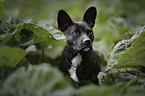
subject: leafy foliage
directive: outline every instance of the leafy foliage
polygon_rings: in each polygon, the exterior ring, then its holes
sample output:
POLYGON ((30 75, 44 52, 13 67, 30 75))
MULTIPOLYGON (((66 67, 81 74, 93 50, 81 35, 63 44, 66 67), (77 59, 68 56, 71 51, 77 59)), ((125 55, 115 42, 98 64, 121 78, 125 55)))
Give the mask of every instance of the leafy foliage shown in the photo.
MULTIPOLYGON (((106 71, 111 75, 113 75, 114 81, 115 83, 120 82, 116 79, 120 79, 123 81, 121 82, 132 80, 137 80, 139 82, 144 84, 145 82, 141 80, 144 80, 144 74, 145 76, 144 69, 144 51, 144 47, 145 39, 144 41, 145 31, 145 26, 144 26, 138 30, 135 35, 133 35, 131 39, 119 41, 114 47, 111 52, 110 59, 109 59, 107 64, 106 71), (118 69, 115 69, 116 68, 118 69)), ((100 80, 104 78, 100 77, 100 80)))
POLYGON ((73 89, 69 84, 63 77, 62 74, 58 73, 60 72, 54 68, 53 68, 47 64, 48 65, 34 66, 29 66, 28 69, 22 68, 19 69, 10 76, 7 79, 3 85, 3 90, 0 94, 4 96, 10 96, 8 95, 14 96, 19 95, 24 96, 28 95, 27 96, 33 95, 38 96, 44 95, 42 96, 70 96, 72 94, 73 90, 73 89))
POLYGON ((145 67, 144 62, 145 62, 144 60, 145 56, 144 52, 145 44, 144 45, 145 41, 145 26, 143 27, 138 31, 137 31, 135 35, 133 35, 131 39, 127 40, 123 40, 117 43, 114 48, 110 54, 111 54, 110 56, 110 60, 108 62, 107 70, 111 69, 112 68, 124 68, 124 67, 128 68, 126 67, 131 68, 135 68, 143 66, 145 67))
POLYGON ((139 96, 144 96, 144 88, 143 88, 140 86, 131 86, 133 82, 130 82, 122 84, 120 83, 114 86, 105 86, 101 87, 91 86, 86 86, 79 89, 77 93, 78 95, 79 96, 127 96, 125 95, 130 96, 136 96, 141 95, 139 96))
POLYGON ((5 96, 14 96, 19 95, 24 96, 28 96, 32 95, 39 96, 43 95, 44 96, 144 96, 145 84, 145 54, 145 26, 143 26, 145 23, 145 7, 145 0, 132 0, 134 1, 126 0, 84 0, 74 0, 70 2, 69 0, 34 0, 2 0, 0 3, 0 71, 0 91, 0 95, 5 96), (101 65, 102 72, 99 73, 98 77, 100 86, 92 84, 88 81, 74 82, 69 76, 65 77, 62 74, 57 68, 62 53, 65 45, 63 33, 58 30, 56 26, 56 22, 57 14, 58 10, 63 9, 67 11, 70 15, 74 21, 78 21, 82 20, 81 16, 86 9, 92 5, 97 7, 97 19, 96 24, 94 28, 94 32, 95 38, 93 46, 100 61, 101 65))

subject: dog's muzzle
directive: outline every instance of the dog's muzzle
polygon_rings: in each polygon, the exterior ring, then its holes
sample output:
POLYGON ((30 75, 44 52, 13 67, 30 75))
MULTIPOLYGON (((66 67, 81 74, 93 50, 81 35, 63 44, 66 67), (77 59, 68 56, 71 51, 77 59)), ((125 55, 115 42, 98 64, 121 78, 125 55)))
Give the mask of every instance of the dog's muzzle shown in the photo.
POLYGON ((85 38, 82 43, 83 43, 82 46, 82 47, 81 51, 85 51, 86 52, 92 49, 92 40, 91 42, 90 38, 85 38))

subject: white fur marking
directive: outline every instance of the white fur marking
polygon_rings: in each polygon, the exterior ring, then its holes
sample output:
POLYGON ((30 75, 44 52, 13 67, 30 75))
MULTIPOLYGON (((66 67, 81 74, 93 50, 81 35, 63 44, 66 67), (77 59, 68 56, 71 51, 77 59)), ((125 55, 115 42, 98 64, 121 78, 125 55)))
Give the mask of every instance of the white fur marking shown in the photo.
POLYGON ((74 81, 78 82, 79 80, 77 77, 76 73, 76 69, 78 65, 82 62, 82 56, 78 53, 76 57, 72 59, 71 63, 72 61, 72 65, 69 71, 70 75, 70 76, 74 81))

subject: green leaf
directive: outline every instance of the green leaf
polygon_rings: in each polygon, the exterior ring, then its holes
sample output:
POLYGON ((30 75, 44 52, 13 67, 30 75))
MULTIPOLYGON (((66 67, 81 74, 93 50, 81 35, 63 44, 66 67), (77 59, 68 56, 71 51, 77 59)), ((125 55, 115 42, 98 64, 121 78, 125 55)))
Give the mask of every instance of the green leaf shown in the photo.
POLYGON ((98 87, 93 85, 85 86, 81 88, 77 91, 78 96, 116 96, 117 93, 119 96, 120 96, 121 92, 118 92, 126 85, 124 84, 118 84, 114 86, 106 86, 98 87))
POLYGON ((7 66, 14 67, 24 58, 27 53, 26 54, 25 50, 18 48, 14 48, 4 47, 0 47, 0 66, 7 66))
MULTIPOLYGON (((51 33, 51 34, 55 40, 51 40, 51 42, 49 41, 44 42, 44 45, 48 43, 52 46, 50 47, 55 47, 60 46, 64 47, 65 45, 64 39, 65 39, 63 32, 60 32, 56 27, 43 23, 45 24, 40 24, 40 26, 42 26, 47 32, 51 33)), ((43 45, 43 44, 42 43, 42 45, 43 45)))
POLYGON ((5 43, 11 46, 28 46, 33 44, 40 43, 40 44, 42 48, 43 49, 49 46, 50 45, 56 45, 60 43, 61 44, 59 40, 58 39, 58 43, 57 44, 53 43, 57 41, 56 39, 58 38, 56 38, 52 35, 51 34, 51 33, 40 26, 32 23, 20 23, 17 25, 10 25, 6 23, 6 25, 4 21, 1 21, 3 26, 5 25, 6 28, 4 29, 2 26, 1 29, 4 34, 1 35, 1 36, 3 43, 5 43))
POLYGON ((110 75, 106 73, 100 72, 97 77, 98 77, 99 81, 99 83, 101 86, 108 85, 113 85, 113 83, 112 79, 110 75))
POLYGON ((52 36, 51 38, 52 35, 44 29, 38 25, 29 23, 25 23, 21 26, 23 26, 23 30, 24 29, 34 32, 35 38, 34 43, 41 42, 49 39, 50 38, 54 39, 53 38, 52 36))
POLYGON ((22 68, 18 69, 17 71, 10 75, 4 83, 3 86, 3 90, 1 94, 4 96, 11 94, 11 96, 71 96, 73 91, 73 89, 69 84, 64 78, 62 74, 60 74, 60 73, 57 69, 50 66, 47 65, 49 64, 41 64, 43 65, 35 66, 29 66, 28 69, 22 68))
POLYGON ((110 54, 111 54, 108 63, 106 70, 107 71, 108 71, 112 68, 142 68, 140 67, 145 66, 145 59, 144 61, 145 55, 145 48, 144 50, 145 46, 145 26, 143 27, 138 31, 136 33, 131 39, 127 40, 123 40, 117 43, 114 47, 114 48, 110 54))
MULTIPOLYGON (((131 48, 127 50, 127 52, 123 54, 120 54, 119 57, 120 58, 118 62, 118 65, 122 67, 126 67, 127 66, 131 67, 134 66, 132 67, 144 66, 145 68, 145 27, 141 30, 142 32, 139 36, 136 41, 132 43, 131 48)), ((116 65, 115 67, 117 67, 116 65)))
MULTIPOLYGON (((10 35, 14 34, 14 31, 11 31, 12 28, 8 27, 11 25, 6 22, 2 20, 0 20, 0 40, 2 40, 7 36, 9 36, 8 40, 10 37, 11 39, 10 35)), ((6 39, 5 41, 7 41, 6 39)))
POLYGON ((102 87, 98 86, 90 85, 82 87, 76 91, 77 96, 144 96, 145 92, 145 90, 144 92, 145 88, 142 86, 134 86, 134 83, 136 82, 132 81, 128 81, 130 82, 123 83, 119 83, 115 85, 111 86, 100 86, 102 87))
POLYGON ((33 40, 32 44, 40 43, 43 50, 44 47, 45 48, 51 44, 48 42, 55 41, 56 41, 54 37, 47 31, 43 28, 38 25, 30 23, 22 23, 24 24, 19 24, 18 29, 21 30, 23 29, 33 32, 34 36, 34 42, 33 40))

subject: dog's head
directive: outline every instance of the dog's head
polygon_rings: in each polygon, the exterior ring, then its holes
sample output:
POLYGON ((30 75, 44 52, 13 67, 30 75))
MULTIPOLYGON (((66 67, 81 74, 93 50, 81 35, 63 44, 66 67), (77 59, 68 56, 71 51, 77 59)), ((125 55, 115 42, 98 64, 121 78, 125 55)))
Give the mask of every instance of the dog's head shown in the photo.
POLYGON ((62 10, 59 11, 57 20, 58 24, 58 28, 63 32, 64 32, 65 38, 66 36, 66 41, 67 47, 68 47, 74 50, 75 51, 79 52, 80 51, 88 51, 92 49, 92 43, 94 39, 94 37, 92 29, 95 23, 96 16, 97 12, 95 7, 90 7, 85 13, 83 19, 83 21, 79 22, 73 22, 72 20, 66 12, 62 10))

